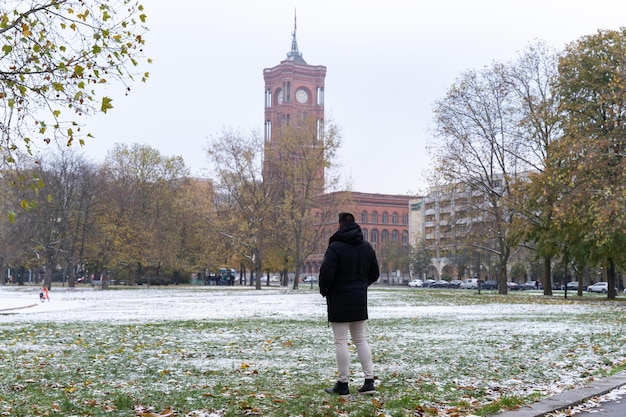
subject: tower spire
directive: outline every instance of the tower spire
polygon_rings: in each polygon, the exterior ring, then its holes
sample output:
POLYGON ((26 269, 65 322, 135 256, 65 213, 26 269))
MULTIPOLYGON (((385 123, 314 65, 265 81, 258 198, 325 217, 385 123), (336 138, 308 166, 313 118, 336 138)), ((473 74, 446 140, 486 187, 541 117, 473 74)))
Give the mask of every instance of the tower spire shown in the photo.
POLYGON ((287 56, 287 60, 292 61, 299 63, 306 64, 306 63, 302 56, 302 53, 299 52, 298 47, 296 36, 297 24, 297 18, 296 11, 294 8, 294 29, 292 35, 292 43, 290 52, 288 52, 287 56))

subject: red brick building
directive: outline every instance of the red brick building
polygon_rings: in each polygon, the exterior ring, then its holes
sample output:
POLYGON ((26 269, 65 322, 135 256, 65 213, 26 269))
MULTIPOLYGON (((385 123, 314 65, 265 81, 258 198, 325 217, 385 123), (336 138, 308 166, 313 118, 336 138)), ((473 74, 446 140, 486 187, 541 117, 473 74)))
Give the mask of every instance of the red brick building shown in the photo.
MULTIPOLYGON (((346 191, 328 194, 329 196, 338 197, 347 202, 340 210, 352 212, 362 229, 365 239, 370 242, 377 252, 379 258, 383 255, 383 251, 388 244, 399 244, 408 249, 410 245, 409 236, 409 204, 410 196, 402 195, 376 194, 346 191)), ((327 237, 320 244, 316 251, 316 254, 312 256, 305 262, 303 275, 317 275, 330 237, 337 228, 332 225, 328 228, 327 237)), ((409 271, 401 271, 407 273, 409 271)))

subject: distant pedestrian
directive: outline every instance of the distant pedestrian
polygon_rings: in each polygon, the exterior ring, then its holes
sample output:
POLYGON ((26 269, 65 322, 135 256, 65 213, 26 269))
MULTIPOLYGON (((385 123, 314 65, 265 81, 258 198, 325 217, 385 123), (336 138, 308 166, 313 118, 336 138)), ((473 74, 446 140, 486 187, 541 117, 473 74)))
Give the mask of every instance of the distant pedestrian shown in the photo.
POLYGON ((44 285, 41 290, 40 295, 40 301, 43 302, 47 299, 50 302, 48 286, 44 285))
POLYGON ((375 252, 371 245, 364 240, 362 232, 352 213, 339 213, 339 228, 331 237, 320 268, 319 285, 321 295, 326 297, 328 319, 332 327, 338 371, 338 378, 334 387, 324 389, 328 393, 344 396, 349 394, 349 366, 350 360, 348 344, 348 332, 356 347, 358 356, 364 375, 364 385, 356 391, 361 394, 375 394, 372 356, 370 347, 366 339, 366 322, 368 318, 367 299, 367 288, 378 279, 380 272, 375 252))

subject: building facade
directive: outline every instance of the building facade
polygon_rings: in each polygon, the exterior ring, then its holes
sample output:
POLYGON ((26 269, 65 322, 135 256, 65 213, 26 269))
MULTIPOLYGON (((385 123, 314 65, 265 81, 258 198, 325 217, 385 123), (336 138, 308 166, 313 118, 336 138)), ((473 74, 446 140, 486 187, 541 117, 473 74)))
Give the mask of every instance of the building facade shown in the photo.
MULTIPOLYGON (((384 264, 386 259, 390 255, 389 251, 400 249, 408 253, 410 247, 409 226, 409 205, 410 195, 397 195, 342 191, 325 195, 333 201, 343 201, 341 211, 348 211, 353 213, 357 222, 361 227, 364 237, 375 249, 380 262, 384 264)), ((308 258, 301 272, 305 275, 317 275, 330 237, 336 230, 336 215, 333 219, 334 223, 327 227, 326 237, 320 241, 314 254, 308 258)), ((408 268, 404 268, 398 273, 397 269, 386 271, 383 264, 383 274, 387 273, 388 277, 383 278, 391 283, 399 283, 408 279, 408 268)))
MULTIPOLYGON (((495 220, 492 216, 493 210, 487 193, 480 187, 472 187, 462 183, 444 185, 431 188, 426 196, 411 200, 410 222, 412 226, 410 239, 413 244, 422 243, 432 254, 431 262, 434 269, 433 277, 441 278, 445 269, 449 276, 469 278, 474 276, 486 280, 495 270, 490 260, 496 259, 495 254, 499 246, 493 235, 495 220)), ((505 186, 503 178, 497 174, 491 182, 494 193, 505 194, 505 186)))

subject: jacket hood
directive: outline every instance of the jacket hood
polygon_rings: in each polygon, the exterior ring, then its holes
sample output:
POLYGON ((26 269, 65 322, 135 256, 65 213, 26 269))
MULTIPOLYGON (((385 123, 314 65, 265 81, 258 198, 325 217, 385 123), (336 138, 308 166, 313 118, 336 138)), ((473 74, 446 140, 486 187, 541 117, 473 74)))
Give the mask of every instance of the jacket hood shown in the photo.
POLYGON ((352 244, 357 244, 363 242, 363 236, 362 231, 360 227, 357 223, 349 223, 334 233, 329 239, 329 243, 332 243, 336 241, 340 241, 352 244))

